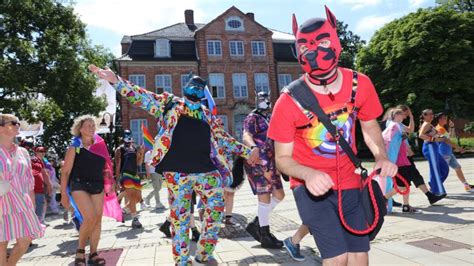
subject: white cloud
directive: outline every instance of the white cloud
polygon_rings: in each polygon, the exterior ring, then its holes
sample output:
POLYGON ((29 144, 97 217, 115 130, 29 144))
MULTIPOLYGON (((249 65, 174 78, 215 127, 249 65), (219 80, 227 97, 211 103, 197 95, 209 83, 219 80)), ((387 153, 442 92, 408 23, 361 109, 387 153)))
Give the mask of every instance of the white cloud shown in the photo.
POLYGON ((382 26, 396 18, 398 16, 395 14, 390 14, 392 15, 382 16, 368 16, 361 19, 357 24, 355 28, 355 32, 358 34, 365 33, 369 33, 373 32, 382 27, 382 26))
POLYGON ((194 9, 194 22, 202 22, 205 15, 204 11, 199 8, 197 1, 189 0, 158 1, 154 0, 136 0, 132 1, 128 0, 80 0, 74 7, 75 11, 80 17, 83 22, 89 25, 119 33, 129 35, 139 34, 154 30, 180 22, 184 22, 184 9, 194 9))
POLYGON ((341 0, 339 1, 343 4, 352 6, 351 9, 351 10, 355 10, 371 6, 375 6, 381 3, 381 0, 341 0))
POLYGON ((416 9, 422 6, 426 1, 427 0, 409 0, 409 4, 410 8, 415 9, 416 9))

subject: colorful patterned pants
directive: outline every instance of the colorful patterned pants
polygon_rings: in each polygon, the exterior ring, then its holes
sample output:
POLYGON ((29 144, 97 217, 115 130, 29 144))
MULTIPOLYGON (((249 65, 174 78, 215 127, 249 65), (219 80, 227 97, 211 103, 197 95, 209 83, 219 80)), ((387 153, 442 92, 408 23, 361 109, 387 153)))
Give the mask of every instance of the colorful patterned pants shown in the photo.
POLYGON ((191 261, 189 257, 189 224, 191 212, 191 203, 193 189, 199 195, 205 206, 204 219, 204 223, 201 232, 201 236, 197 245, 196 257, 199 261, 204 262, 213 259, 212 255, 218 240, 218 235, 220 228, 224 210, 223 189, 223 183, 219 172, 217 170, 206 173, 189 174, 173 172, 164 172, 164 176, 169 195, 170 215, 172 227, 172 241, 173 255, 176 265, 191 265, 191 261))

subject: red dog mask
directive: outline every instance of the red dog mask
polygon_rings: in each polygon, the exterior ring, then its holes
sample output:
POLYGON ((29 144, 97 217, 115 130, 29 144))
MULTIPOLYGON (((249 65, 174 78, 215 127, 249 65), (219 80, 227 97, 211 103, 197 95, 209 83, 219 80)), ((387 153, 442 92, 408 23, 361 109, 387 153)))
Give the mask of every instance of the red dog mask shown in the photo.
POLYGON ((296 39, 296 45, 299 63, 305 72, 309 74, 312 78, 325 84, 330 83, 337 77, 337 74, 323 80, 320 78, 328 75, 333 69, 337 67, 338 60, 342 49, 336 28, 337 25, 335 17, 329 9, 325 5, 326 15, 326 19, 319 18, 315 18, 305 21, 299 28, 294 13, 293 16, 293 33, 296 39), (325 45, 325 44, 329 41, 329 45, 325 45))

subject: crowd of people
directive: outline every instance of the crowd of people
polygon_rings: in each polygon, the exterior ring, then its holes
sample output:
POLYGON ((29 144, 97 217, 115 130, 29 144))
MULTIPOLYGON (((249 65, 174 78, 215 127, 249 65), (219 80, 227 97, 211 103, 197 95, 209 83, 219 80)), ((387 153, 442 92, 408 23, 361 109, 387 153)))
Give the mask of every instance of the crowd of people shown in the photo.
POLYGON ((165 92, 159 95, 137 86, 108 70, 90 64, 89 70, 100 78, 109 81, 122 96, 154 117, 159 129, 152 149, 148 151, 134 145, 131 132, 126 130, 122 139, 123 144, 116 148, 112 161, 105 142, 97 133, 94 117, 89 115, 77 117, 71 128, 72 139, 61 163, 46 158, 47 148, 24 141, 18 146, 19 119, 11 114, 0 114, 0 265, 14 265, 27 250, 32 240, 42 237, 46 228, 45 215, 48 207, 53 214, 60 211, 54 191, 60 190, 60 202, 67 216, 70 211, 79 234, 74 265, 105 265, 106 261, 98 255, 103 214, 123 222, 128 214, 132 218, 131 229, 142 228, 137 205, 147 206, 155 198, 155 208, 164 209, 159 193, 163 186, 168 192, 169 215, 159 230, 172 239, 172 254, 176 265, 217 265, 213 256, 222 222, 228 226, 236 225, 232 217, 233 197, 242 184, 244 171, 257 201, 255 218, 246 225, 246 230, 265 249, 285 249, 296 262, 306 260, 300 251, 300 242, 308 234, 312 235, 325 265, 368 265, 369 234, 357 234, 350 230, 366 230, 367 221, 360 203, 361 177, 347 151, 339 147, 343 138, 356 153, 355 124, 360 122, 365 141, 375 159, 375 169, 379 170, 379 183, 388 203, 386 208, 401 206, 403 214, 420 212, 410 204, 409 195, 403 195, 402 205, 391 199, 396 193, 394 184, 403 190, 407 183, 399 181, 393 184, 386 180, 398 173, 424 193, 431 205, 441 200, 448 194, 443 185, 452 167, 466 191, 473 191, 452 151, 464 151, 450 140, 454 125, 443 112, 434 116, 432 109, 422 111, 418 135, 423 141, 423 154, 429 162, 430 172, 428 186, 415 166, 408 136, 415 131, 414 117, 408 106, 402 105, 388 109, 382 122, 377 121, 383 109, 371 80, 361 73, 337 65, 341 49, 335 16, 326 7, 326 18, 310 19, 299 25, 293 16, 293 32, 296 39, 297 57, 305 74, 284 88, 273 109, 268 92, 256 92, 255 109, 245 118, 242 144, 223 129, 222 123, 209 108, 210 96, 205 79, 191 74, 181 97, 165 92), (302 223, 292 237, 282 240, 277 239, 270 229, 270 214, 285 197, 282 177, 288 177, 302 223), (333 133, 323 122, 323 118, 307 108, 295 95, 301 91, 309 92, 337 130, 333 133), (139 167, 145 163, 146 177, 152 182, 153 192, 143 199, 139 167), (194 258, 190 257, 189 240, 198 242, 194 258), (195 204, 202 224, 200 233, 194 218, 195 204), (7 244, 12 241, 16 243, 7 256, 7 244), (90 255, 86 256, 86 244, 90 244, 90 255))

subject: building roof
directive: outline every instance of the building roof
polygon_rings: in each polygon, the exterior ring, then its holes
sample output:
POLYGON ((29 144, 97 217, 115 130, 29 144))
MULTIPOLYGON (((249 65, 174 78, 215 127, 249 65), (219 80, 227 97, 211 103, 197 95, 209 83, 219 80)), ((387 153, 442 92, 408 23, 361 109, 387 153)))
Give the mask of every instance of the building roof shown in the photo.
POLYGON ((272 29, 268 29, 271 30, 273 32, 272 37, 273 41, 276 42, 284 42, 293 43, 295 42, 295 38, 292 34, 272 29))
POLYGON ((194 40, 194 32, 200 29, 206 25, 202 23, 195 23, 194 26, 189 26, 185 23, 178 23, 173 25, 160 29, 146 33, 135 35, 129 36, 127 35, 123 36, 121 43, 129 43, 133 40, 155 40, 159 38, 165 38, 171 40, 194 40))
MULTIPOLYGON (((244 16, 248 16, 234 6, 232 6, 220 15, 207 24, 201 23, 196 23, 192 26, 185 23, 178 23, 153 31, 141 34, 128 36, 128 35, 123 36, 120 44, 130 44, 128 51, 117 60, 128 61, 132 60, 141 61, 197 61, 195 38, 195 32, 204 28, 223 16, 227 15, 232 9, 239 12, 244 16), (171 57, 163 58, 154 57, 155 39, 166 39, 170 40, 170 49, 171 57)), ((272 34, 274 50, 274 58, 278 61, 292 62, 296 60, 291 49, 292 45, 294 47, 295 38, 292 34, 272 29, 266 28, 254 20, 252 21, 272 34)))

